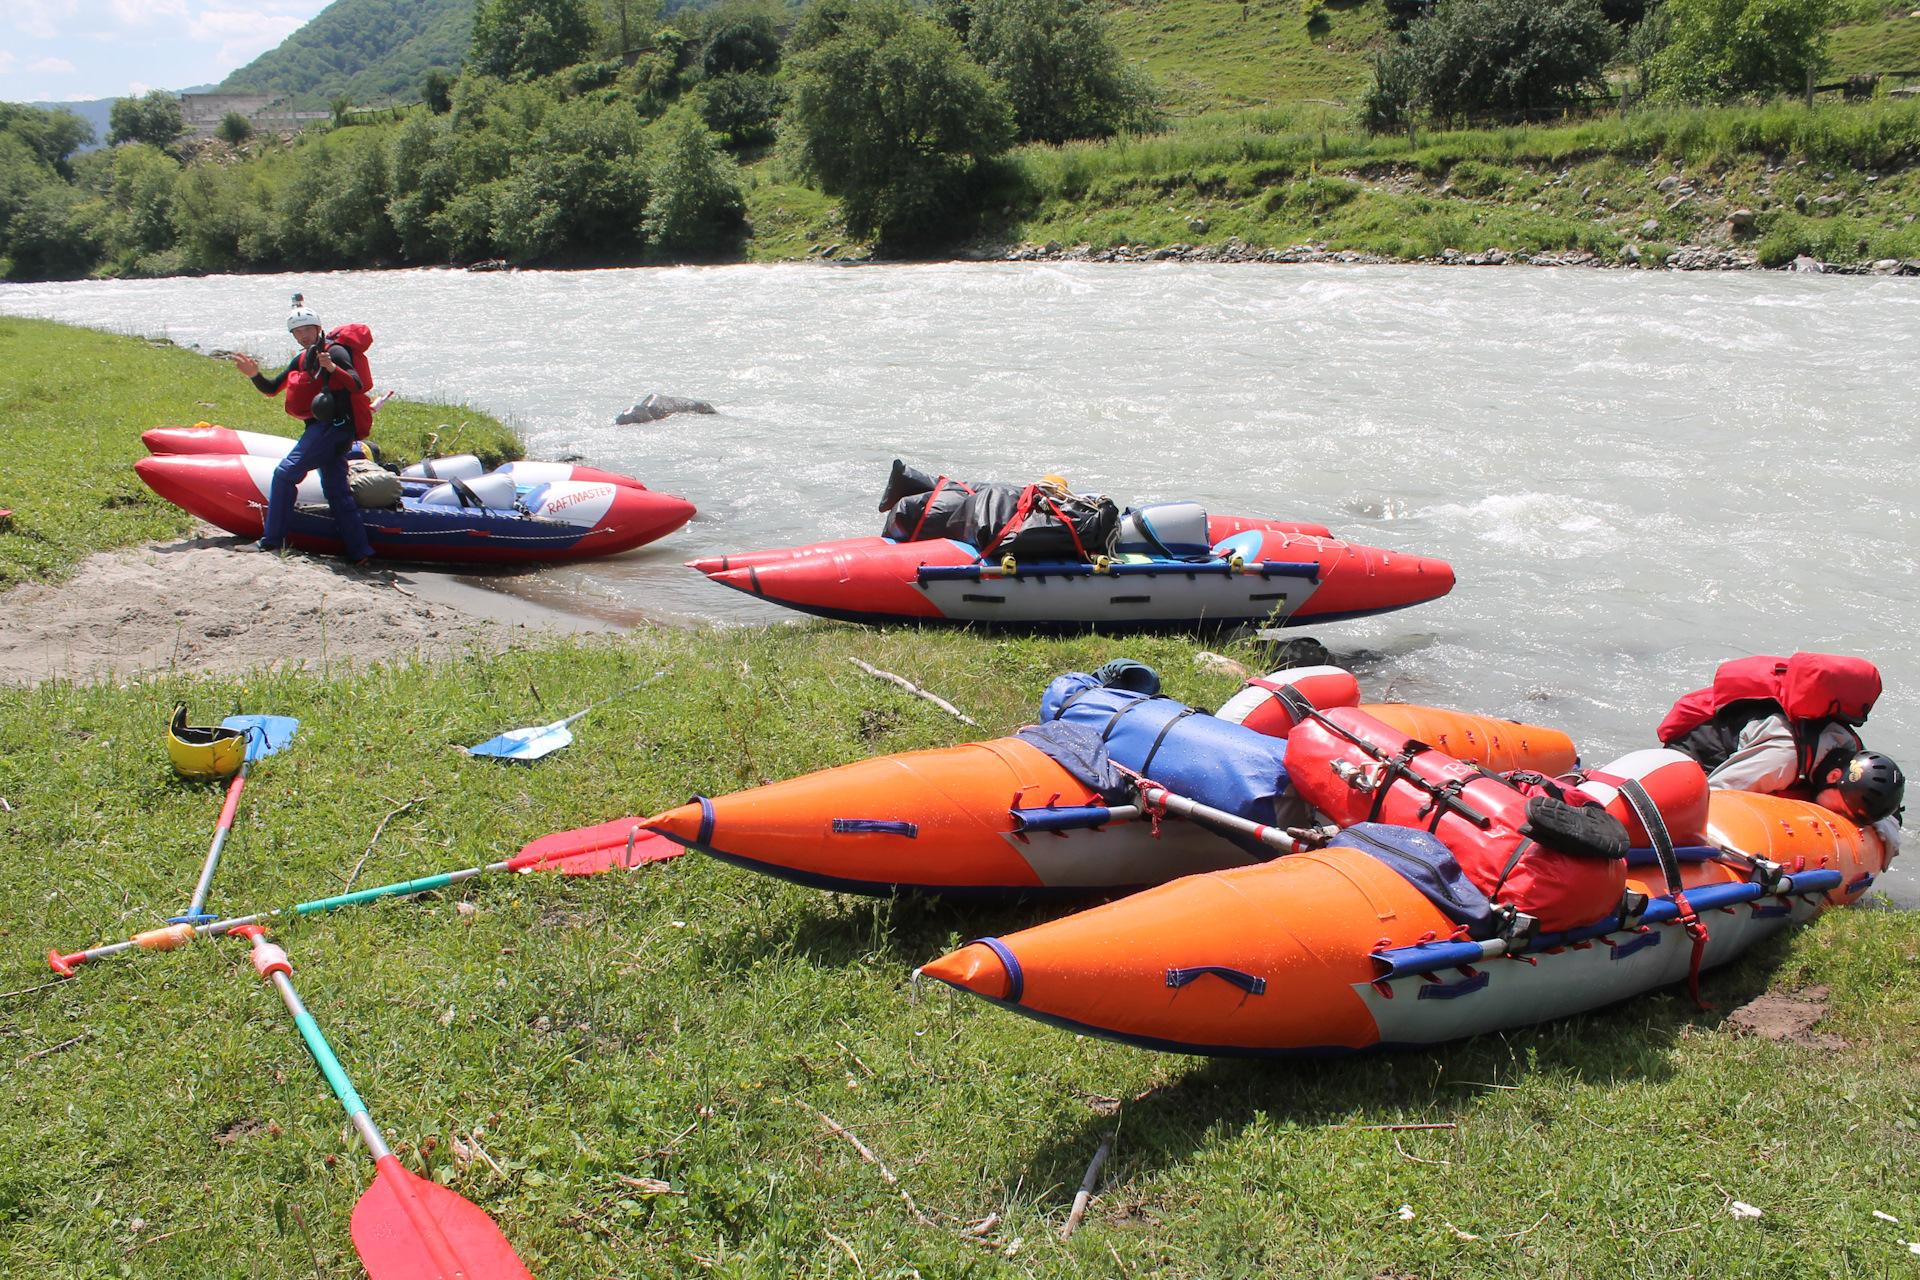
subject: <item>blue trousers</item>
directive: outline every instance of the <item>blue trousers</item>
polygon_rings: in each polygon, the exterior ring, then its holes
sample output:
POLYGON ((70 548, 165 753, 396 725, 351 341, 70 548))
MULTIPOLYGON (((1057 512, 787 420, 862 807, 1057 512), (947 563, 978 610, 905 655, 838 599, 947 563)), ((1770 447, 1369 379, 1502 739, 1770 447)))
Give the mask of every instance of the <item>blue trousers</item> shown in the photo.
POLYGON ((351 421, 333 424, 308 419, 303 435, 273 472, 261 548, 277 549, 284 545, 289 531, 299 482, 317 470, 331 513, 345 545, 348 560, 359 562, 373 554, 358 507, 348 481, 347 453, 356 439, 351 421))

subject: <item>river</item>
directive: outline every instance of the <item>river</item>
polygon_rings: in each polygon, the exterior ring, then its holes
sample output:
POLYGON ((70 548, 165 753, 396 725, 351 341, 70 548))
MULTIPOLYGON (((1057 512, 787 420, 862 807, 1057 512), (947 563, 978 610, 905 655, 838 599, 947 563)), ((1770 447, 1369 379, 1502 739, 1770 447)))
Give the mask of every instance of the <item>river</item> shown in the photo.
MULTIPOLYGON (((1489 268, 1019 264, 945 264, 848 269, 810 265, 483 274, 438 270, 0 286, 0 310, 282 357, 287 296, 301 290, 328 323, 369 323, 379 385, 470 402, 515 424, 535 458, 575 455, 696 501, 699 520, 661 543, 616 560, 547 571, 521 588, 607 614, 734 623, 791 616, 708 583, 680 563, 695 556, 877 532, 876 497, 892 457, 967 477, 1024 480, 1050 471, 1126 502, 1193 497, 1221 511, 1320 521, 1356 541, 1449 559, 1460 585, 1437 604, 1311 632, 1359 663, 1369 695, 1457 706, 1566 727, 1593 761, 1644 744, 1667 705, 1730 656, 1812 649, 1868 654, 1889 685, 1867 737, 1920 766, 1920 427, 1920 282, 1890 278, 1489 268), (613 415, 653 390, 712 400, 720 414, 618 428, 613 415)), ((192 406, 154 405, 154 421, 192 421, 192 406)))

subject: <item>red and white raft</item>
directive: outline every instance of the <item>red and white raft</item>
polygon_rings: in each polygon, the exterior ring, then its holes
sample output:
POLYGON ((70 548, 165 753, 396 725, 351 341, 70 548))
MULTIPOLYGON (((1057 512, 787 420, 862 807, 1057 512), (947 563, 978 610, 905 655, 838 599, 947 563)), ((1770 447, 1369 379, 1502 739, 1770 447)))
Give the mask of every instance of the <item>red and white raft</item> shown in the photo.
POLYGON ((1206 555, 1178 558, 1131 554, 1087 562, 1023 563, 981 557, 974 546, 951 539, 896 542, 878 536, 706 558, 688 563, 712 581, 808 614, 866 623, 995 624, 1034 629, 1067 628, 1167 629, 1258 624, 1293 626, 1370 616, 1444 597, 1456 583, 1452 567, 1442 560, 1376 549, 1336 538, 1322 525, 1208 514, 1205 518, 1206 555))
MULTIPOLYGON (((516 475, 511 507, 460 506, 409 495, 398 510, 363 510, 363 522, 376 555, 398 559, 476 563, 520 563, 570 560, 618 554, 652 542, 682 527, 695 513, 695 506, 681 498, 624 483, 570 479, 521 485, 516 475)), ((276 458, 245 454, 199 454, 153 455, 135 462, 136 472, 155 492, 201 519, 246 539, 260 536, 276 458)), ((299 485, 289 542, 300 549, 336 553, 344 549, 315 474, 299 485)))
MULTIPOLYGON (((142 434, 142 441, 152 455, 237 455, 276 460, 284 458, 295 444, 295 438, 210 425, 189 427, 164 426, 150 429, 142 434)), ((607 483, 643 490, 648 487, 635 478, 577 464, 523 460, 502 465, 497 472, 512 476, 519 487, 528 488, 545 483, 572 481, 607 483)), ((484 470, 477 458, 464 454, 455 459, 434 459, 407 469, 422 479, 473 478, 484 470)))

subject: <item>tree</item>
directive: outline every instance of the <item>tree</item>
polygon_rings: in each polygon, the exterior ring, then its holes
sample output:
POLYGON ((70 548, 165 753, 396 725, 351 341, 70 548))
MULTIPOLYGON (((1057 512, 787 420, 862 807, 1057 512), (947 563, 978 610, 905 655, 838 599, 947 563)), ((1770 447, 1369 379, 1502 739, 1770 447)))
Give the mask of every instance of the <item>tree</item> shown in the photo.
POLYGON ((344 127, 348 115, 354 107, 354 102, 351 96, 346 94, 334 96, 328 103, 332 118, 331 122, 334 128, 344 127))
POLYGON ((71 179, 72 171, 69 162, 74 152, 96 138, 91 124, 68 109, 47 109, 24 104, 0 102, 0 134, 7 134, 18 140, 39 162, 51 168, 63 178, 71 179))
POLYGON ((813 12, 801 23, 813 46, 795 61, 798 74, 787 119, 795 126, 799 167, 831 194, 841 196, 848 233, 906 243, 943 235, 969 208, 979 163, 1004 152, 1012 136, 1010 115, 992 80, 965 55, 954 33, 896 0, 826 0, 831 10, 813 12))
POLYGON ((216 131, 217 136, 225 142, 236 146, 245 142, 253 136, 253 127, 246 117, 235 111, 225 113, 216 131))
POLYGON ((734 162, 716 147, 713 137, 699 119, 681 109, 651 126, 646 161, 650 192, 643 222, 650 243, 666 249, 706 249, 718 244, 741 223, 746 208, 734 162))
POLYGON ((1598 0, 1441 0, 1431 15, 1413 23, 1407 34, 1408 49, 1429 109, 1444 117, 1479 111, 1523 112, 1562 105, 1585 90, 1606 93, 1604 70, 1618 43, 1618 34, 1602 14, 1598 0))
POLYGON ((474 13, 470 59, 473 69, 484 75, 530 78, 546 75, 582 60, 596 42, 595 26, 584 0, 483 0, 474 13))
POLYGON ((1825 70, 1827 30, 1838 10, 1834 0, 1669 0, 1659 8, 1665 45, 1645 64, 1654 97, 1684 101, 1714 101, 1750 95, 1765 96, 1803 91, 1809 75, 1825 70))
POLYGON ((430 70, 423 79, 421 88, 422 98, 434 115, 445 115, 451 108, 451 95, 454 79, 445 72, 438 70, 430 70))
POLYGON ((601 259, 637 251, 644 245, 642 225, 649 193, 643 157, 643 125, 627 103, 578 98, 553 108, 516 157, 511 176, 499 183, 491 199, 493 240, 517 260, 601 259))
POLYGON ((733 149, 774 142, 775 134, 773 123, 789 99, 785 88, 775 80, 764 76, 745 74, 729 74, 707 82, 703 87, 700 106, 701 117, 708 128, 724 139, 723 145, 733 149))
MULTIPOLYGON (((965 12, 966 49, 1000 85, 1013 113, 1019 140, 1061 143, 1071 139, 1106 137, 1123 130, 1145 130, 1155 121, 1153 86, 1144 76, 1127 68, 1096 15, 1079 0, 977 0, 965 12)), ((949 24, 963 11, 949 10, 949 24)))
POLYGON ((139 142, 166 149, 188 132, 179 101, 163 90, 152 90, 142 98, 116 98, 110 110, 110 130, 107 141, 111 145, 139 142))
POLYGON ((702 57, 702 70, 709 78, 734 73, 767 73, 772 71, 779 61, 781 45, 771 21, 765 14, 752 14, 723 21, 709 36, 702 57))

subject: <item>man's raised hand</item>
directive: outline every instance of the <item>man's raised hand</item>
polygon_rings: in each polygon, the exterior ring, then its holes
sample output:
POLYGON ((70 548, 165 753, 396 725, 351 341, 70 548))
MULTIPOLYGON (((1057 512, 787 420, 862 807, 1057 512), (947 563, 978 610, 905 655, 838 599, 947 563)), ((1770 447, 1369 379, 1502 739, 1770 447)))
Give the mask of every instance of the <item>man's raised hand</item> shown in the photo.
POLYGON ((250 378, 259 375, 259 365, 252 357, 243 353, 235 353, 231 358, 235 368, 245 376, 250 378))

